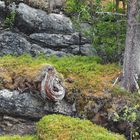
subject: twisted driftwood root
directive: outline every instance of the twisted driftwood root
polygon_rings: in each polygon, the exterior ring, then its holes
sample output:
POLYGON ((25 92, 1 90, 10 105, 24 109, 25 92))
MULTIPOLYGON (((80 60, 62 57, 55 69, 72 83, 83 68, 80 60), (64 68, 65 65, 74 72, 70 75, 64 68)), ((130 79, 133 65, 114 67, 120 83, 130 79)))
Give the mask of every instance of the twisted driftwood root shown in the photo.
POLYGON ((52 101, 58 101, 63 99, 65 95, 65 89, 63 85, 62 79, 60 78, 58 73, 56 72, 55 68, 51 66, 48 66, 46 67, 44 72, 45 72, 44 78, 41 83, 41 97, 42 95, 43 99, 47 99, 46 98, 52 101))

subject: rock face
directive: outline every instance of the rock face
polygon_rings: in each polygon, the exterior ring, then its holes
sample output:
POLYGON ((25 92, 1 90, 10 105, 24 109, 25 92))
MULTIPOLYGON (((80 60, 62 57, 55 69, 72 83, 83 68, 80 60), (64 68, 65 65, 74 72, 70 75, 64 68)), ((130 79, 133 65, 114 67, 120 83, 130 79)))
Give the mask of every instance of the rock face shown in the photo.
MULTIPOLYGON (((31 34, 30 37, 33 41, 37 42, 41 45, 42 44, 44 48, 59 48, 59 49, 63 48, 67 48, 71 46, 72 45, 79 45, 79 35, 77 33, 69 35, 58 34, 54 34, 40 33, 34 33, 36 34, 31 34)), ((82 37, 81 40, 81 45, 84 45, 85 43, 89 43, 89 42, 86 38, 82 37)))
MULTIPOLYGON (((8 87, 1 88, 0 93, 0 134, 32 134, 35 130, 34 128, 35 120, 38 120, 45 115, 54 113, 68 115, 74 115, 76 110, 75 107, 74 103, 69 103, 65 98, 64 100, 65 92, 65 88, 63 84, 63 77, 61 77, 59 73, 53 67, 49 65, 43 65, 41 69, 41 65, 38 70, 33 69, 30 71, 34 70, 34 77, 32 74, 32 76, 24 74, 24 79, 19 73, 19 77, 15 76, 12 78, 12 82, 11 84, 15 87, 11 89, 8 87), (19 127, 19 130, 15 129, 19 127), (8 120, 7 117, 4 116, 8 116, 8 120), (15 80, 14 77, 16 78, 15 80), (12 116, 13 118, 10 117, 12 116), (22 118, 24 119, 19 119, 22 118)), ((4 76, 0 78, 4 79, 4 76)))
MULTIPOLYGON (((16 17, 14 23, 14 30, 6 31, 1 29, 0 36, 0 41, 1 43, 0 48, 1 48, 0 52, 0 56, 2 56, 6 54, 19 55, 23 54, 24 53, 29 53, 34 56, 38 54, 43 53, 47 55, 47 56, 51 55, 55 55, 60 56, 73 54, 75 55, 79 54, 84 55, 90 55, 88 56, 96 55, 95 51, 93 51, 91 43, 88 39, 84 37, 79 35, 79 33, 75 33, 73 25, 69 18, 61 14, 53 14, 55 13, 48 14, 44 11, 33 8, 23 3, 21 3, 17 6, 14 4, 9 5, 9 10, 12 11, 16 12, 16 17)), ((4 13, 5 8, 3 2, 1 2, 0 5, 0 12, 4 13)), ((3 18, 4 14, 1 14, 0 17, 3 18)))
POLYGON ((54 113, 59 113, 67 115, 71 115, 73 114, 75 110, 73 106, 74 105, 72 105, 68 103, 64 100, 57 102, 53 102, 48 100, 44 102, 42 100, 39 95, 33 95, 30 93, 23 93, 21 94, 17 91, 10 91, 5 89, 0 91, 0 114, 5 114, 13 116, 15 116, 27 118, 38 119, 42 117, 47 114, 54 113))
POLYGON ((16 24, 17 22, 16 26, 23 32, 28 33, 40 32, 55 33, 63 33, 67 34, 68 33, 72 33, 74 31, 73 29, 71 20, 63 15, 57 14, 49 14, 49 15, 45 12, 41 10, 39 10, 32 8, 25 4, 21 3, 17 6, 19 7, 15 9, 17 13, 16 24))
POLYGON ((16 118, 9 116, 5 115, 1 115, 0 118, 0 135, 4 135, 6 134, 11 135, 9 134, 14 135, 25 135, 34 134, 36 130, 35 125, 35 121, 27 120, 20 118, 16 118))
MULTIPOLYGON (((17 56, 22 54, 29 53, 33 56, 42 53, 46 54, 48 56, 52 55, 61 56, 72 54, 79 54, 78 35, 74 34, 70 35, 54 34, 38 33, 32 34, 31 33, 30 38, 26 39, 26 36, 20 35, 19 33, 15 33, 10 31, 2 31, 0 34, 0 56, 2 56, 8 54, 16 55, 17 56)), ((81 52, 79 52, 83 55, 96 55, 96 51, 93 51, 90 44, 84 44, 89 42, 86 38, 82 38, 81 44, 82 42, 81 52)))
POLYGON ((19 55, 23 54, 24 53, 29 53, 31 49, 31 44, 24 38, 18 34, 16 33, 8 32, 4 32, 0 34, 0 56, 8 54, 19 55))
POLYGON ((33 56, 35 56, 41 53, 41 54, 45 54, 47 56, 54 55, 59 57, 68 55, 70 54, 66 54, 66 53, 62 51, 59 51, 55 50, 57 51, 47 48, 43 48, 40 46, 36 44, 32 44, 31 47, 30 54, 33 56))
POLYGON ((73 40, 71 40, 71 35, 54 34, 40 33, 34 33, 36 34, 31 34, 30 37, 33 41, 38 42, 40 44, 45 48, 53 48, 51 47, 56 48, 58 48, 59 45, 60 49, 68 46, 72 43, 73 43, 73 40))
MULTIPOLYGON (((20 35, 19 33, 15 33, 10 31, 4 31, 0 33, 0 56, 7 55, 5 54, 20 55, 25 53, 29 53, 34 56, 38 54, 43 53, 47 55, 48 56, 53 55, 62 56, 72 54, 79 54, 79 47, 77 39, 78 39, 78 36, 72 34, 72 35, 53 34, 39 33, 34 34, 30 35, 30 39, 29 36, 27 41, 26 36, 20 35)), ((82 45, 80 54, 85 55, 96 55, 91 47, 91 45, 89 44, 83 44, 87 42, 89 41, 85 39, 84 37, 82 41, 83 45, 82 45)))
POLYGON ((9 31, 4 31, 0 33, 0 56, 2 56, 8 54, 14 55, 16 56, 21 55, 26 53, 30 53, 33 57, 34 56, 38 54, 43 53, 47 55, 48 56, 53 55, 60 56, 67 55, 67 54, 61 51, 57 51, 47 48, 43 48, 36 44, 30 42, 26 39, 27 38, 23 36, 17 33, 16 33, 9 31))
MULTIPOLYGON (((20 79, 18 82, 21 85, 14 83, 17 82, 17 79, 15 81, 13 77, 13 82, 11 86, 15 85, 13 89, 9 90, 8 86, 7 89, 3 88, 0 91, 0 114, 6 114, 8 115, 21 117, 37 119, 40 118, 46 114, 53 113, 59 113, 67 115, 72 115, 74 112, 73 104, 68 103, 64 98, 65 94, 65 88, 63 83, 63 79, 53 66, 49 65, 44 65, 46 66, 43 66, 37 70, 34 69, 34 76, 32 76, 32 78, 28 75, 23 75, 26 77, 31 80, 26 80, 22 81, 23 77, 19 75, 18 79, 20 79)), ((4 77, 0 77, 3 78, 4 80, 4 77)))

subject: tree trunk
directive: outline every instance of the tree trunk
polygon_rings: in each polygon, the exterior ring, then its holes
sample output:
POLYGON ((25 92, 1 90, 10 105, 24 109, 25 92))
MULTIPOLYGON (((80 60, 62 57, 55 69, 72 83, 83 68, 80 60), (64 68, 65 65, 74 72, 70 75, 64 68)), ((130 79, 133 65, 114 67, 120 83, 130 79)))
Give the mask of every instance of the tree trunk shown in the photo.
POLYGON ((140 2, 137 1, 139 0, 129 0, 128 3, 128 23, 127 27, 126 42, 126 47, 124 57, 123 75, 122 86, 127 90, 132 92, 139 89, 137 82, 137 79, 140 74, 140 24, 139 15, 140 13, 138 13, 140 9, 139 6, 140 6, 140 2))

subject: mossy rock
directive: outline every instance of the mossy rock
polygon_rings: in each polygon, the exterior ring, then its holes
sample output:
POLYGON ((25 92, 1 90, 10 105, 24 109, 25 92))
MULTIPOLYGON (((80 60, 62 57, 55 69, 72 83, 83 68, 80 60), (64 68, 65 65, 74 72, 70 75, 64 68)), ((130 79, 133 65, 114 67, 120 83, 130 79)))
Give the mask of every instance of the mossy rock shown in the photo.
POLYGON ((104 128, 98 126, 87 120, 82 120, 78 118, 74 118, 66 116, 60 115, 50 115, 43 117, 37 124, 37 134, 39 138, 39 139, 44 140, 125 140, 125 138, 123 136, 113 133, 110 132, 104 128))

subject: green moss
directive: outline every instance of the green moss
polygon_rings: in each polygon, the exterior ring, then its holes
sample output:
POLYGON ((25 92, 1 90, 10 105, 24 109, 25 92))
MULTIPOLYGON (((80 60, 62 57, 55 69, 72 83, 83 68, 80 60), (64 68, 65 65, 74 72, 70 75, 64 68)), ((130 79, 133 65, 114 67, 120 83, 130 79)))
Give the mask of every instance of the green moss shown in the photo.
MULTIPOLYGON (((112 83, 111 82, 118 74, 120 70, 115 64, 101 65, 100 62, 101 62, 100 58, 96 57, 76 56, 67 57, 63 57, 59 58, 54 56, 47 58, 43 56, 39 56, 35 58, 31 58, 33 57, 27 55, 23 55, 23 56, 16 57, 10 56, 5 56, 0 58, 0 67, 5 70, 4 71, 0 73, 1 78, 4 74, 6 78, 5 82, 6 81, 10 81, 9 82, 9 83, 13 83, 11 81, 13 73, 17 75, 26 76, 28 77, 33 75, 37 69, 38 69, 43 66, 42 65, 46 64, 50 64, 55 66, 58 71, 63 74, 65 79, 67 78, 71 78, 74 82, 70 84, 66 82, 67 83, 65 83, 69 90, 79 89, 79 90, 83 91, 84 94, 87 94, 89 91, 93 93, 97 93, 102 92, 104 88, 108 88, 112 83)), ((2 83, 0 83, 1 88, 2 87, 2 83)))
POLYGON ((124 140, 126 139, 122 136, 117 134, 112 133, 101 127, 91 123, 90 121, 86 120, 82 120, 78 118, 67 117, 62 115, 50 115, 43 117, 37 124, 37 133, 40 139, 45 140, 55 140, 53 139, 62 140, 62 139, 69 140, 124 140))
POLYGON ((20 136, 18 135, 12 136, 6 135, 8 136, 0 136, 0 140, 37 140, 35 136, 20 136))
POLYGON ((21 136, 17 135, 13 136, 6 135, 8 136, 0 136, 0 140, 125 140, 124 136, 119 135, 114 133, 112 133, 107 130, 106 129, 96 125, 91 122, 87 120, 82 120, 78 118, 74 118, 66 116, 60 115, 48 115, 44 117, 37 123, 37 136, 21 136))

